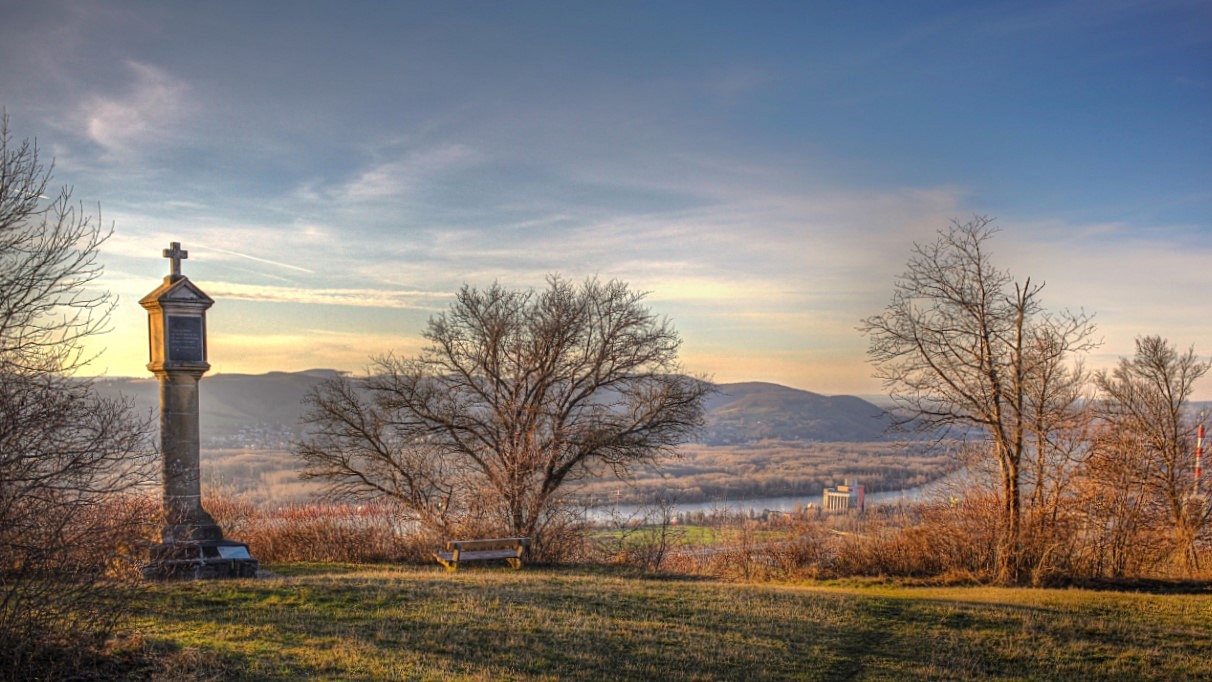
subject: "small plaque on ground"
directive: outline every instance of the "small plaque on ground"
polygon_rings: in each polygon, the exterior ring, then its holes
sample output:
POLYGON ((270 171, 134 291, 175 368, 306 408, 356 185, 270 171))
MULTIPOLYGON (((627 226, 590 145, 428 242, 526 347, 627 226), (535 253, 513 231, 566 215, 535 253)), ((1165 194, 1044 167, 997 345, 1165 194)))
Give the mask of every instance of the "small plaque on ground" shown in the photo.
POLYGON ((242 546, 218 546, 217 549, 221 558, 226 559, 252 559, 247 547, 242 546))

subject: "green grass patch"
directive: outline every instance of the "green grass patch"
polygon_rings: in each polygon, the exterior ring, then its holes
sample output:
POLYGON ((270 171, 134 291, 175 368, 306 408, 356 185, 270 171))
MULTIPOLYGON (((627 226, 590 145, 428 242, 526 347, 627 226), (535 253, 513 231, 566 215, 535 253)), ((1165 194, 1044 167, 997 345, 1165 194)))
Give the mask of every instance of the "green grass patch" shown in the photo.
MULTIPOLYGON (((764 542, 794 539, 794 533, 787 529, 747 529, 730 526, 721 526, 680 524, 667 526, 666 530, 670 544, 680 547, 707 547, 734 544, 742 541, 755 542, 764 542)), ((623 529, 613 528, 595 531, 592 536, 600 540, 620 540, 625 538, 628 542, 640 543, 648 540, 661 531, 660 525, 648 524, 623 529)))
POLYGON ((327 572, 318 565, 273 567, 283 577, 253 581, 201 582, 150 585, 142 594, 136 623, 139 641, 163 655, 165 676, 258 680, 273 679, 666 680, 779 679, 825 680, 1212 679, 1212 596, 877 585, 741 585, 702 580, 654 579, 575 569, 462 570, 454 575, 426 567, 396 570, 343 566, 327 572))
POLYGON ((270 572, 282 577, 293 577, 315 575, 320 574, 335 575, 358 572, 366 570, 365 565, 330 562, 293 562, 291 563, 273 563, 265 566, 270 572))

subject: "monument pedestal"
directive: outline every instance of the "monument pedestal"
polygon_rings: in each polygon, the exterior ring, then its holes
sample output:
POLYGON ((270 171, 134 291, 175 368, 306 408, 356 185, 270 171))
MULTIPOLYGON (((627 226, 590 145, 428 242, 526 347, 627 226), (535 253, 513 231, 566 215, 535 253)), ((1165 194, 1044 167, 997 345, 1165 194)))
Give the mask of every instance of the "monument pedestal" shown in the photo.
POLYGON ((160 423, 166 527, 162 530, 162 543, 151 547, 151 562, 142 569, 148 579, 189 579, 255 577, 259 562, 252 558, 246 544, 223 538, 222 530, 201 504, 200 477, 200 443, 198 382, 207 370, 205 311, 213 304, 212 300, 180 273, 180 260, 188 256, 175 241, 163 255, 173 259, 172 272, 158 288, 139 301, 149 313, 150 362, 147 368, 157 376, 160 386, 160 423))
POLYGON ((258 561, 252 558, 247 544, 225 539, 192 542, 182 541, 154 545, 151 549, 151 562, 142 569, 145 578, 155 580, 192 579, 255 578, 259 565, 258 561))

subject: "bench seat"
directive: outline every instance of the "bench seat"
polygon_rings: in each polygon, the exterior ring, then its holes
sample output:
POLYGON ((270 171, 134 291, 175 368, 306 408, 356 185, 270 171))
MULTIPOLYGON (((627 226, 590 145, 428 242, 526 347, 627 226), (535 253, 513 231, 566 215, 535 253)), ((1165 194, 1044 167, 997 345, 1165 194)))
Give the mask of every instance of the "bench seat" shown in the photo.
POLYGON ((469 540, 455 540, 446 542, 445 550, 433 553, 434 558, 449 571, 456 571, 460 562, 504 560, 515 569, 521 568, 524 550, 529 545, 529 538, 512 537, 514 538, 500 538, 469 540))

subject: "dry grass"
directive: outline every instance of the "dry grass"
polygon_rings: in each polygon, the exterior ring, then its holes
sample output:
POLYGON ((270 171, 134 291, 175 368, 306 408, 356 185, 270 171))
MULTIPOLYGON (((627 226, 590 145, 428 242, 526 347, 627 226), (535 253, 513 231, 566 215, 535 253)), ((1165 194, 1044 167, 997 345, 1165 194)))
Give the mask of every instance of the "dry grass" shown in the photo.
POLYGON ((1212 595, 1157 595, 976 588, 912 588, 883 585, 776 586, 632 577, 598 570, 473 570, 450 575, 435 569, 386 570, 354 567, 285 565, 274 568, 291 576, 272 580, 155 585, 139 601, 138 635, 125 643, 125 655, 149 650, 161 656, 131 674, 152 679, 424 679, 509 680, 925 679, 952 680, 1019 679, 1212 679, 1206 660, 1212 655, 1212 595))
MULTIPOLYGON (((752 519, 737 516, 708 518, 709 526, 673 526, 673 544, 660 568, 674 573, 730 579, 779 581, 879 577, 927 580, 938 583, 992 583, 996 576, 1000 523, 1000 506, 995 495, 973 494, 945 502, 922 503, 905 507, 880 507, 863 515, 828 515, 812 509, 799 514, 752 519)), ((1096 571, 1090 557, 1094 550, 1069 532, 1067 525, 1038 527, 1030 518, 1024 528, 1023 582, 1038 587, 1141 584, 1148 581, 1164 583, 1212 581, 1212 543, 1198 545, 1198 569, 1193 571, 1171 562, 1150 564, 1139 572, 1115 574, 1096 571)), ((627 529, 637 546, 659 533, 659 524, 627 529)), ((1139 551, 1157 555, 1156 549, 1145 544, 1139 551)))
POLYGON ((438 539, 422 532, 413 524, 403 520, 388 506, 312 502, 304 504, 255 505, 248 497, 224 495, 212 492, 204 496, 204 506, 224 530, 226 536, 249 544, 256 558, 263 562, 295 562, 299 561, 363 563, 428 561, 430 552, 438 545, 438 539))

